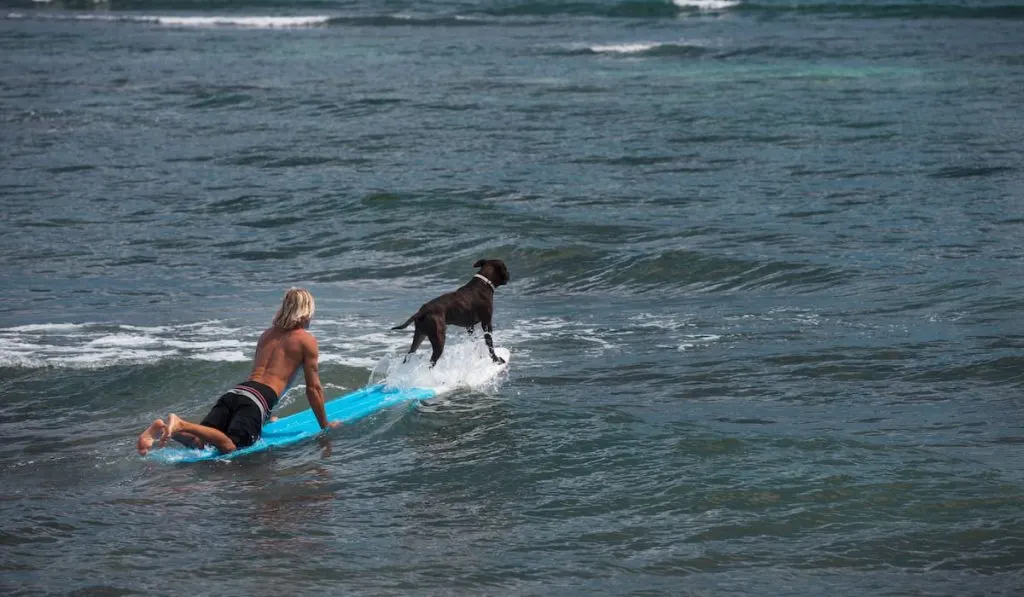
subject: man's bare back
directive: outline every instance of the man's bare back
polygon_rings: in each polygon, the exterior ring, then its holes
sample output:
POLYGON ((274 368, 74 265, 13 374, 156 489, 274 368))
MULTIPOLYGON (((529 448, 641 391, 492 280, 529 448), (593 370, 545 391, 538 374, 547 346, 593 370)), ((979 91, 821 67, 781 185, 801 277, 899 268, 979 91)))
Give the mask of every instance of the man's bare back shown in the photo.
POLYGON ((307 389, 311 379, 319 386, 318 367, 318 348, 316 340, 309 332, 302 328, 289 330, 272 327, 264 331, 258 342, 251 372, 248 379, 266 384, 275 390, 276 394, 281 395, 294 379, 300 366, 304 366, 307 389))

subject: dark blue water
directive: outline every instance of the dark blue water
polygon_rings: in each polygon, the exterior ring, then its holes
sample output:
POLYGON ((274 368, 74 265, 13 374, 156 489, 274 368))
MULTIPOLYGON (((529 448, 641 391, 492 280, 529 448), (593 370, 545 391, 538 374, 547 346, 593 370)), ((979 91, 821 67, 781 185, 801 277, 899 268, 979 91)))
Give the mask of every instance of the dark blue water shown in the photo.
MULTIPOLYGON (((12 595, 230 594, 463 595, 1019 595, 1024 589, 1024 19, 1024 3, 1007 1, 520 2, 200 1, 42 3, 0 0, 0 592, 12 595), (496 293, 494 342, 512 352, 510 373, 490 387, 464 387, 413 408, 393 408, 313 442, 229 462, 167 467, 137 457, 134 438, 152 419, 173 412, 199 420, 222 391, 245 376, 255 343, 289 285, 306 286, 316 295, 322 378, 331 397, 359 387, 409 345, 409 333, 389 331, 426 300, 468 281, 477 258, 503 258, 513 279, 496 293)), ((445 367, 469 375, 475 340, 457 333, 445 367)), ((284 397, 281 415, 304 408, 302 385, 284 397)))

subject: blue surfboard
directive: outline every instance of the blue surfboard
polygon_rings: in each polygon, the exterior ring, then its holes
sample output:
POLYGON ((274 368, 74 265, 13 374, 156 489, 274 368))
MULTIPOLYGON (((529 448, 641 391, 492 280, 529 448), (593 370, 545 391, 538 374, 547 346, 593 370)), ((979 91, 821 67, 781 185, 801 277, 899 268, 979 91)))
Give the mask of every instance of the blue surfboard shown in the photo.
MULTIPOLYGON (((251 446, 224 454, 211 447, 203 450, 171 446, 150 451, 148 459, 169 463, 186 463, 210 460, 226 460, 249 454, 296 443, 314 437, 322 432, 311 409, 281 418, 264 426, 261 439, 251 446)), ((413 403, 428 399, 438 394, 435 390, 424 388, 389 388, 382 384, 369 386, 327 402, 325 406, 328 420, 335 421, 352 422, 389 407, 405 403, 413 403)))

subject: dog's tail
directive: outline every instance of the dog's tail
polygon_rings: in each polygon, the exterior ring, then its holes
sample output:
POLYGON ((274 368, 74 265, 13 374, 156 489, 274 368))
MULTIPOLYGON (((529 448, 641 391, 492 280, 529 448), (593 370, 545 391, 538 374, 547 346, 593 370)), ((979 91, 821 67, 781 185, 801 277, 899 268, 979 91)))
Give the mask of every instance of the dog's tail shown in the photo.
POLYGON ((409 325, 419 316, 419 312, 414 314, 402 324, 395 326, 390 329, 394 330, 400 330, 405 328, 409 325))

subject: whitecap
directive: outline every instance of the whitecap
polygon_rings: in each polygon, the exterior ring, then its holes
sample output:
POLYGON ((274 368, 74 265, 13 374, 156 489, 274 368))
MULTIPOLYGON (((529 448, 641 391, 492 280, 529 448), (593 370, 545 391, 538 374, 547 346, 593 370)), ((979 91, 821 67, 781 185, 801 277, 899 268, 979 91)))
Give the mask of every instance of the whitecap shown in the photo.
POLYGON ((673 0, 673 3, 680 8, 693 8, 707 11, 722 10, 734 7, 741 3, 735 0, 673 0))
POLYGON ((148 336, 144 336, 128 334, 115 334, 111 335, 107 335, 88 341, 86 346, 91 347, 134 347, 151 346, 159 343, 157 339, 148 336))
POLYGON ((6 15, 8 19, 34 18, 51 20, 126 23, 147 24, 183 28, 208 28, 227 27, 257 29, 291 29, 317 27, 327 25, 333 17, 326 15, 285 16, 259 15, 244 16, 240 15, 185 16, 171 15, 81 14, 58 14, 36 13, 29 15, 13 12, 6 15))
POLYGON ((7 328, 0 331, 15 332, 42 332, 65 331, 72 331, 81 329, 90 324, 53 323, 45 323, 43 324, 31 324, 7 328))
POLYGON ((216 351, 205 353, 198 353, 191 356, 197 360, 215 362, 246 362, 250 360, 250 357, 240 351, 216 351))
POLYGON ((609 53, 630 54, 643 53, 664 45, 656 42, 638 42, 634 43, 613 44, 603 45, 594 45, 589 47, 590 51, 598 53, 609 53))
MULTIPOLYGON (((304 16, 228 16, 182 17, 174 16, 158 16, 149 18, 151 22, 166 26, 179 27, 207 28, 216 27, 231 27, 265 29, 294 28, 305 28, 319 26, 327 24, 331 17, 326 15, 304 16)), ((145 20, 146 16, 138 19, 145 20)))

